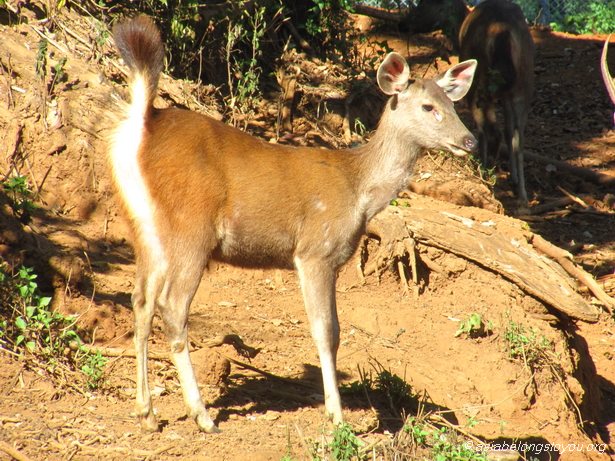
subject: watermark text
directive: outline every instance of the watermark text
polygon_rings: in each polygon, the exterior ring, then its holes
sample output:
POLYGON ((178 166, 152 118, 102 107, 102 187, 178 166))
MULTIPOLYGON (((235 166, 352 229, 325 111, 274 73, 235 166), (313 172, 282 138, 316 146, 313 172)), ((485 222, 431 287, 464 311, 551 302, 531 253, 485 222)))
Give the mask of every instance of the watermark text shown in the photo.
POLYGON ((505 451, 516 451, 520 453, 535 454, 539 454, 547 452, 556 452, 560 454, 574 452, 592 452, 605 453, 607 449, 607 444, 577 443, 556 443, 554 444, 546 442, 508 441, 479 443, 471 441, 467 441, 464 445, 468 448, 478 452, 505 451))

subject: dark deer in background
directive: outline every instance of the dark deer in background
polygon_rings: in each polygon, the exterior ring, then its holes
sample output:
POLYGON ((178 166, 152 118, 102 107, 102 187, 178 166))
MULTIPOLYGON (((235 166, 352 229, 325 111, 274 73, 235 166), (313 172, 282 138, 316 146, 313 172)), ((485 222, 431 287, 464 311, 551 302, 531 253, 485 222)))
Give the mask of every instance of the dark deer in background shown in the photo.
POLYGON ((516 187, 517 197, 524 204, 528 202, 525 184, 523 152, 524 134, 534 89, 534 44, 527 24, 519 6, 507 0, 485 0, 471 11, 462 0, 422 0, 414 11, 412 30, 426 30, 440 26, 449 36, 460 53, 460 60, 475 59, 479 62, 476 75, 467 99, 479 132, 479 146, 483 163, 487 165, 489 155, 497 156, 503 136, 497 123, 496 102, 500 102, 504 116, 504 143, 509 154, 511 179, 516 187))
POLYGON ((475 149, 477 141, 455 114, 453 103, 463 97, 470 87, 477 61, 462 62, 432 80, 409 80, 409 66, 402 56, 391 52, 377 70, 377 84, 389 97, 378 127, 368 144, 347 151, 275 145, 256 138, 204 115, 176 108, 158 109, 153 106, 165 53, 159 32, 151 20, 142 16, 114 27, 114 39, 129 69, 131 101, 113 135, 109 154, 115 182, 133 233, 136 262, 136 280, 132 300, 135 319, 135 343, 137 367, 136 412, 143 428, 155 431, 158 426, 152 407, 147 370, 147 348, 155 307, 161 313, 188 412, 202 431, 213 432, 217 429, 202 400, 189 355, 187 326, 189 308, 209 259, 246 267, 296 268, 301 285, 304 303, 321 364, 326 410, 337 424, 343 420, 336 373, 336 357, 339 344, 339 327, 336 306, 336 272, 354 253, 368 221, 406 186, 418 154, 427 149, 445 149, 461 156, 475 149))
POLYGON ((470 11, 464 0, 420 0, 415 8, 410 10, 406 20, 409 33, 425 33, 440 30, 449 38, 457 52, 459 51, 459 32, 462 24, 470 11))
MULTIPOLYGON (((615 78, 612 78, 608 67, 607 56, 608 49, 610 37, 610 34, 606 40, 603 47, 600 64, 602 77, 608 93, 613 104, 615 107, 615 78)), ((613 125, 615 128, 615 110, 613 116, 613 125)))

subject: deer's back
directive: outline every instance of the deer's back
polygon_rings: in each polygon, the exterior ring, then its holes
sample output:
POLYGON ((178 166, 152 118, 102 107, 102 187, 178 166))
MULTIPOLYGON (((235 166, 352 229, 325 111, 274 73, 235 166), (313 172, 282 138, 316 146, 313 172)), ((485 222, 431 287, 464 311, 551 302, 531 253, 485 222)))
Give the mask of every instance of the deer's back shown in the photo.
POLYGON ((497 96, 513 93, 518 96, 525 95, 529 98, 533 90, 534 44, 527 24, 519 6, 507 0, 486 0, 477 6, 467 17, 462 26, 459 34, 460 50, 460 60, 474 58, 478 60, 477 81, 478 86, 497 96))

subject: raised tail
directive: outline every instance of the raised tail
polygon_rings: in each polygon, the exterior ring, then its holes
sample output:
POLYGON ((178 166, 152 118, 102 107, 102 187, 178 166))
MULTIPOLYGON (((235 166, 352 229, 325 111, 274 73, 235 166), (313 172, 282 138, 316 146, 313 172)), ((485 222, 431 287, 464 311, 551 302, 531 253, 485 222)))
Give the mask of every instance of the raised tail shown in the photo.
POLYGON ((133 109, 141 111, 144 116, 151 107, 157 92, 159 78, 163 68, 164 54, 164 47, 157 27, 151 18, 143 15, 115 25, 113 29, 113 34, 116 45, 125 63, 130 68, 130 81, 131 103, 133 109))
POLYGON ((132 222, 137 241, 150 252, 150 257, 156 261, 165 261, 161 243, 156 230, 156 223, 154 215, 155 205, 151 195, 146 175, 139 160, 144 151, 143 146, 147 138, 146 125, 153 112, 153 101, 156 95, 159 77, 163 67, 164 49, 158 29, 150 18, 142 16, 119 24, 114 27, 113 33, 116 44, 130 72, 130 81, 129 85, 131 96, 130 104, 126 106, 122 105, 122 116, 110 137, 109 156, 115 183, 129 218, 132 222))

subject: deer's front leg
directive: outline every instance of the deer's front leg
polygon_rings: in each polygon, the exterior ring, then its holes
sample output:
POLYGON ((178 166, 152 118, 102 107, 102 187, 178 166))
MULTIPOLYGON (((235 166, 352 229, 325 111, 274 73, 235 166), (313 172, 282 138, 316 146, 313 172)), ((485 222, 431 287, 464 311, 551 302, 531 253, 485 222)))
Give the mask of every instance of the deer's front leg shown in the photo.
POLYGON ((304 301, 311 328, 311 332, 318 351, 322 373, 324 389, 326 411, 335 424, 341 423, 343 419, 342 410, 336 371, 336 358, 339 345, 339 324, 337 315, 335 293, 336 274, 334 268, 329 268, 321 261, 312 261, 295 258, 295 265, 300 279, 304 301))

